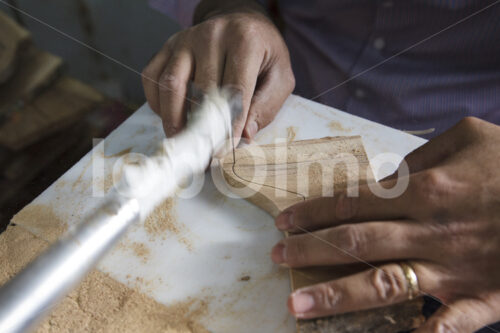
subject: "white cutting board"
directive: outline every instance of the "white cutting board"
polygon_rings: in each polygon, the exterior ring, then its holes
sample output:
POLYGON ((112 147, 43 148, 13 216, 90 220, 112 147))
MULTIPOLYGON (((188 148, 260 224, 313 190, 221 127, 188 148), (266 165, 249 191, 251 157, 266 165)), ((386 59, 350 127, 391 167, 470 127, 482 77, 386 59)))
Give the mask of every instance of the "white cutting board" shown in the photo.
MULTIPOLYGON (((290 290, 288 272, 272 263, 269 256, 271 248, 283 235, 275 229, 273 220, 269 215, 244 200, 228 198, 218 192, 207 173, 202 193, 190 199, 176 199, 174 209, 177 222, 182 225, 182 234, 192 245, 191 249, 181 241, 179 235, 167 234, 152 239, 145 231, 142 225, 132 226, 123 243, 144 243, 151 253, 145 262, 125 247, 117 247, 100 262, 97 268, 131 287, 135 287, 162 303, 171 304, 191 297, 208 299, 210 315, 202 319, 202 324, 213 332, 294 332, 294 319, 288 314, 285 303, 290 290), (242 277, 248 276, 249 280, 241 281, 242 277)), ((150 154, 156 142, 164 137, 160 119, 154 114, 148 106, 144 105, 91 152, 84 157, 55 183, 35 199, 33 203, 50 204, 57 215, 71 226, 80 223, 82 218, 96 207, 102 198, 93 195, 93 188, 98 195, 102 188, 102 165, 106 177, 118 157, 104 157, 119 153, 128 148, 133 152, 150 154), (91 183, 93 173, 98 180, 94 189, 91 183)), ((262 144, 271 143, 277 138, 285 139, 294 131, 296 140, 318 138, 329 136, 361 135, 373 168, 379 153, 395 153, 402 157, 424 143, 423 139, 395 130, 295 96, 290 96, 275 120, 257 135, 255 143, 262 144)), ((375 176, 379 178, 392 172, 397 166, 384 164, 384 169, 375 176)), ((31 228, 34 233, 43 236, 43 231, 31 228)))

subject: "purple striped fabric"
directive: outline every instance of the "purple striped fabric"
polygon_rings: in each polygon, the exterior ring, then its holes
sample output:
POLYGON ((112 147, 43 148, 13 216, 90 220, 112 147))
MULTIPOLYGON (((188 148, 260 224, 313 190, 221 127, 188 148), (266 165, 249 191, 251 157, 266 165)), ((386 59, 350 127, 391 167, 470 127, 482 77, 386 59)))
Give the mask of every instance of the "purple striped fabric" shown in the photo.
POLYGON ((178 22, 182 27, 186 28, 192 24, 192 19, 195 7, 201 0, 149 0, 149 5, 167 15, 178 22))
MULTIPOLYGON (((280 12, 285 24, 284 35, 290 51, 297 84, 295 93, 353 114, 403 130, 419 131, 435 128, 433 132, 423 136, 429 138, 441 133, 465 116, 474 116, 500 124, 500 3, 492 5, 494 0, 410 0, 406 1, 386 0, 277 0, 280 12)), ((198 0, 164 1, 164 4, 176 2, 176 12, 190 13, 198 0)), ((264 3, 274 0, 260 0, 264 3)))

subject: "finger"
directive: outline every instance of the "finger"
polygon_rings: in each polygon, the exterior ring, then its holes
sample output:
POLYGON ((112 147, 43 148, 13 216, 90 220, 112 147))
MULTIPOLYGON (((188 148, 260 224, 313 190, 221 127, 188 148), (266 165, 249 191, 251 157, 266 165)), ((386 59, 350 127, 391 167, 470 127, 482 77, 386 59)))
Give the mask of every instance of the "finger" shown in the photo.
MULTIPOLYGON (((388 264, 379 268, 375 268, 343 278, 299 289, 291 294, 288 300, 289 311, 298 318, 305 319, 318 317, 385 306, 401 302, 407 300, 409 294, 408 285, 401 267, 397 264, 388 264)), ((414 262, 411 264, 417 275, 420 285, 426 285, 429 278, 424 266, 419 263, 414 262)))
POLYGON ((247 119, 248 113, 257 82, 257 79, 262 61, 262 55, 258 52, 252 52, 249 45, 243 43, 229 48, 224 69, 222 85, 231 89, 241 94, 242 109, 242 113, 238 120, 234 125, 233 132, 235 138, 240 138, 247 119))
POLYGON ((191 53, 185 49, 172 54, 160 78, 158 90, 159 94, 160 110, 166 135, 169 137, 177 133, 185 125, 185 112, 188 82, 192 75, 193 67, 193 59, 191 53))
POLYGON ((147 65, 144 69, 142 73, 142 80, 144 92, 147 100, 152 110, 159 115, 161 114, 160 108, 158 84, 160 76, 161 75, 168 60, 169 52, 165 46, 161 51, 157 53, 147 65))
POLYGON ((287 98, 292 92, 295 86, 295 80, 292 71, 288 68, 281 68, 277 65, 271 67, 268 71, 262 74, 257 85, 251 104, 245 127, 244 135, 251 140, 259 130, 267 126, 274 118, 287 98))
POLYGON ((498 311, 498 303, 495 307, 481 300, 475 299, 462 299, 446 305, 442 305, 438 311, 429 318, 415 333, 439 332, 472 333, 479 329, 495 322, 500 318, 498 311))
MULTIPOLYGON (((349 196, 345 191, 332 197, 325 197, 317 198, 301 202, 284 210, 276 219, 276 227, 281 230, 296 232, 300 232, 306 229, 310 231, 331 226, 339 225, 348 222, 389 219, 404 219, 409 208, 405 193, 401 196, 391 199, 378 198, 367 185, 359 186, 358 195, 349 196)), ((388 180, 384 184, 390 183, 392 187, 396 180, 388 180)))
POLYGON ((304 201, 286 209, 277 217, 275 222, 278 229, 286 231, 299 232, 305 230, 313 230, 348 223, 381 220, 424 219, 436 215, 446 207, 454 204, 449 200, 459 200, 449 194, 456 190, 455 186, 449 179, 445 172, 439 169, 430 169, 408 176, 360 186, 357 193, 350 195, 347 191, 333 197, 325 197, 304 201))
POLYGON ((278 264, 284 264, 291 267, 298 267, 345 264, 362 261, 366 262, 413 258, 426 259, 428 255, 426 246, 422 239, 426 239, 426 231, 421 225, 404 221, 385 221, 383 222, 372 222, 339 226, 314 232, 291 236, 281 241, 273 247, 271 254, 272 260, 278 264))

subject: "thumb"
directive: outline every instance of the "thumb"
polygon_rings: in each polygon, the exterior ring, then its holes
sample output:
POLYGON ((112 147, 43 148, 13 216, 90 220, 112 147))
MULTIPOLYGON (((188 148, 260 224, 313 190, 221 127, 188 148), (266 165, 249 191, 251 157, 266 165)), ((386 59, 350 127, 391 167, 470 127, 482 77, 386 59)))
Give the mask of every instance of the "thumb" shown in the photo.
POLYGON ((287 98, 292 92, 295 86, 295 80, 292 72, 290 68, 283 69, 278 66, 272 66, 269 71, 259 78, 256 89, 253 95, 243 134, 247 139, 253 139, 257 132, 268 125, 274 118, 287 98))
MULTIPOLYGON (((450 332, 459 333, 471 333, 483 327, 485 327, 499 319, 499 301, 494 307, 482 300, 476 299, 462 299, 447 305, 442 305, 440 309, 425 322, 415 333, 433 332, 440 333, 450 332)), ((498 332, 492 329, 491 332, 498 332)))

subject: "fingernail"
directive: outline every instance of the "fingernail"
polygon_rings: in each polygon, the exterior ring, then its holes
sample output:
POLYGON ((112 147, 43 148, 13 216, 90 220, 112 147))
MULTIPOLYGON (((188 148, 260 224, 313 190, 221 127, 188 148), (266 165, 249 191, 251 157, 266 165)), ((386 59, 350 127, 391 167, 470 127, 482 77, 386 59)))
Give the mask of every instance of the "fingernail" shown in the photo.
POLYGON ((280 230, 288 230, 292 228, 293 226, 293 219, 292 212, 287 212, 280 214, 276 219, 276 227, 280 230))
POLYGON ((271 252, 271 259, 277 264, 281 264, 285 262, 286 260, 286 248, 284 244, 282 243, 278 243, 278 244, 274 246, 271 252))
POLYGON ((292 309, 294 313, 299 314, 310 311, 314 306, 314 300, 313 296, 307 293, 297 293, 292 295, 292 309))
POLYGON ((251 140, 256 134, 258 130, 258 123, 257 125, 256 121, 252 121, 247 125, 246 130, 247 134, 251 140))

